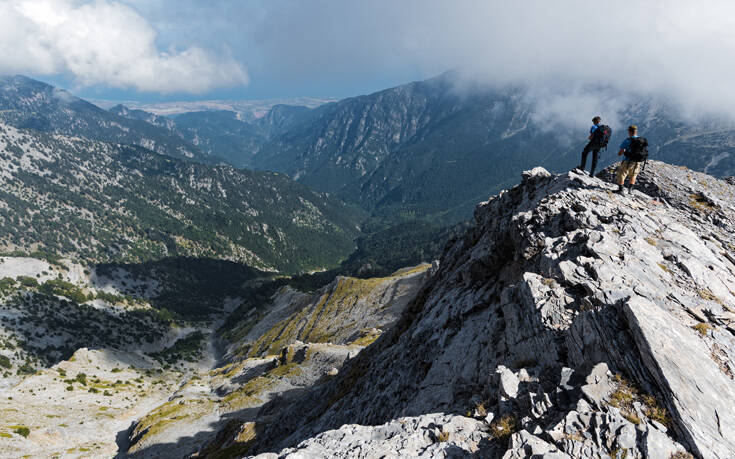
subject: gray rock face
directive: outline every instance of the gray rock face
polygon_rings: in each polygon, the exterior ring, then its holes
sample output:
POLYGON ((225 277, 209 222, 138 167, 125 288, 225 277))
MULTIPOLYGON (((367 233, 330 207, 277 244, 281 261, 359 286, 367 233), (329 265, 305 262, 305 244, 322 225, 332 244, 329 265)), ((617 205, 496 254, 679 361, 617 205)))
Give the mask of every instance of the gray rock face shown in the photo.
POLYGON ((595 366, 585 380, 587 384, 581 387, 582 392, 589 401, 599 408, 603 407, 608 400, 610 395, 615 388, 610 384, 608 367, 606 363, 602 362, 595 366))
POLYGON ((503 366, 499 366, 497 371, 499 375, 499 387, 501 396, 508 398, 515 398, 518 393, 519 380, 517 376, 510 370, 503 366))
POLYGON ((633 194, 617 195, 609 182, 571 172, 557 177, 536 169, 524 174, 521 184, 477 206, 474 229, 447 245, 439 269, 406 310, 396 326, 344 366, 335 378, 305 394, 295 406, 270 406, 277 417, 259 436, 254 451, 276 451, 343 424, 380 425, 403 416, 421 416, 427 413, 490 413, 490 449, 496 457, 529 457, 534 454, 551 457, 605 457, 624 449, 628 457, 656 457, 653 452, 687 450, 699 458, 735 457, 733 414, 735 399, 735 187, 713 177, 651 161, 633 194))
POLYGON ((470 418, 440 414, 430 414, 412 418, 401 418, 379 426, 345 425, 338 429, 325 432, 314 438, 306 440, 294 448, 285 449, 278 454, 262 454, 255 457, 259 459, 292 459, 329 457, 338 458, 389 458, 412 457, 455 458, 477 455, 481 457, 483 443, 487 443, 489 437, 486 424, 470 418))
POLYGON ((708 356, 710 349, 694 331, 679 324, 653 303, 641 297, 635 297, 626 303, 625 311, 644 362, 661 387, 668 391, 679 418, 676 427, 682 436, 697 446, 705 457, 731 457, 735 449, 735 424, 729 420, 735 419, 735 386, 731 378, 721 371, 716 362, 708 356))

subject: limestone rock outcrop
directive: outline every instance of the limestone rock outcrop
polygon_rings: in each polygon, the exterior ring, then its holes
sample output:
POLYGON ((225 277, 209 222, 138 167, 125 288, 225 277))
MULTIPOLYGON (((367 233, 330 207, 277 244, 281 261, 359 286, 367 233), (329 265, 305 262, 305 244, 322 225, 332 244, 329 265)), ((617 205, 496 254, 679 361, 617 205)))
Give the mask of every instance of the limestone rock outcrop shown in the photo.
MULTIPOLYGON (((735 185, 684 169, 650 160, 635 191, 619 195, 604 173, 596 179, 573 172, 555 176, 540 168, 524 173, 520 184, 477 206, 474 228, 446 245, 439 268, 409 305, 396 325, 340 369, 339 374, 284 406, 276 400, 262 408, 273 416, 249 442, 249 453, 281 452, 280 456, 333 444, 334 428, 352 444, 352 435, 368 435, 360 429, 342 425, 385 426, 400 418, 438 413, 477 419, 477 444, 456 447, 455 454, 482 457, 671 457, 735 457, 735 283, 735 185)), ((376 441, 368 440, 357 457, 370 457, 376 441)), ((405 429, 406 442, 416 433, 405 429)))

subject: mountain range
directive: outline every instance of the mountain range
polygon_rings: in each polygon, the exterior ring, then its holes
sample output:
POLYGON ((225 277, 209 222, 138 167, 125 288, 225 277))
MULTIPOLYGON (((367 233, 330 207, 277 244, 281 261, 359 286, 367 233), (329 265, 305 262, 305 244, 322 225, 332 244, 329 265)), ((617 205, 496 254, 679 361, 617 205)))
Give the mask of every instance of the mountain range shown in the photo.
MULTIPOLYGON (((569 170, 578 163, 586 126, 574 128, 554 117, 540 118, 541 102, 533 99, 529 88, 467 88, 458 84, 458 74, 450 72, 435 78, 314 107, 275 105, 259 118, 244 119, 234 111, 204 111, 183 113, 170 118, 118 105, 107 112, 48 85, 22 77, 5 78, 0 95, 0 115, 8 124, 51 132, 82 135, 93 139, 143 146, 163 154, 208 163, 227 162, 237 167, 281 172, 306 185, 362 207, 374 216, 365 227, 378 230, 418 218, 443 227, 469 218, 475 202, 510 185, 520 171, 539 164, 553 171, 569 170)), ((627 123, 636 123, 652 145, 650 157, 720 176, 735 175, 735 124, 716 118, 687 119, 674 106, 654 97, 617 93, 609 89, 589 88, 589 95, 598 90, 607 98, 627 101, 610 116, 620 119, 610 149, 602 154, 602 167, 618 159, 614 152, 627 123)))
POLYGON ((313 191, 277 173, 240 170, 227 166, 214 167, 161 155, 140 147, 57 135, 0 124, 0 145, 2 160, 0 220, 2 244, 6 253, 30 253, 36 251, 93 263, 119 261, 140 262, 175 256, 195 256, 242 261, 260 269, 293 272, 330 267, 350 255, 363 213, 325 194, 313 191))
MULTIPOLYGON (((626 103, 620 123, 636 122, 654 146, 651 155, 680 165, 651 160, 632 192, 616 193, 610 166, 594 177, 570 169, 577 162, 576 131, 540 118, 541 105, 525 88, 459 90, 451 74, 313 108, 276 105, 259 118, 245 119, 232 111, 192 112, 170 118, 121 106, 106 111, 51 86, 23 77, 3 78, 0 87, 0 454, 4 457, 261 457, 500 457, 723 458, 735 455, 735 431, 727 420, 735 417, 735 183, 683 167, 683 162, 718 176, 732 173, 732 126, 721 120, 683 121, 672 108, 649 97, 626 103)), ((604 165, 617 157, 606 151, 604 165)))
MULTIPOLYGON (((468 219, 477 201, 512 184, 512 178, 525 169, 539 164, 553 171, 567 170, 577 165, 582 147, 586 141, 586 125, 569 128, 569 122, 556 116, 541 117, 543 102, 533 99, 531 88, 511 87, 503 88, 465 87, 458 84, 458 74, 449 72, 433 79, 407 84, 368 95, 349 98, 314 108, 276 106, 260 119, 244 122, 233 112, 196 112, 179 115, 175 121, 182 136, 209 154, 216 153, 237 166, 283 172, 300 182, 358 204, 373 214, 375 222, 386 226, 419 218, 445 225, 468 219)), ((624 138, 624 127, 635 122, 651 144, 651 157, 719 176, 735 175, 735 125, 727 120, 715 118, 685 118, 675 105, 651 96, 621 93, 610 89, 590 87, 586 95, 593 98, 598 91, 607 100, 623 100, 609 117, 619 119, 611 146, 602 155, 602 167, 616 161, 617 144, 624 138)))
POLYGON ((61 89, 23 76, 0 77, 0 121, 22 129, 28 128, 43 132, 83 137, 92 140, 141 146, 153 151, 173 157, 209 161, 196 147, 184 141, 167 129, 156 126, 134 117, 128 118, 100 108, 61 89))

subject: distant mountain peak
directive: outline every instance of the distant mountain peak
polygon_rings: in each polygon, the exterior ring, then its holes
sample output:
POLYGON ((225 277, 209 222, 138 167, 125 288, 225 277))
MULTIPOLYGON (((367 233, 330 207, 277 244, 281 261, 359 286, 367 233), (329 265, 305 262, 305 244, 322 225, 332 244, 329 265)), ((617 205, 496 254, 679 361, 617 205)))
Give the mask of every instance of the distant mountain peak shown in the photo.
POLYGON ((12 126, 59 134, 78 136, 114 143, 138 145, 166 155, 202 161, 210 161, 195 146, 185 141, 168 127, 165 120, 159 120, 154 117, 131 112, 127 107, 119 106, 113 111, 109 112, 62 89, 21 75, 3 77, 4 84, 0 84, 0 120, 12 126))

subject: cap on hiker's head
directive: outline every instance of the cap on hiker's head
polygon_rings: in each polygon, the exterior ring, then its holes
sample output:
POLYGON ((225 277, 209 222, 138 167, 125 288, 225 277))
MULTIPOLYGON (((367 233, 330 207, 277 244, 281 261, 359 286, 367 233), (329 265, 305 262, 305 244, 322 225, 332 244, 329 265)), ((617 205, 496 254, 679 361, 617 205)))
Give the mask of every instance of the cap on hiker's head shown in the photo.
POLYGON ((592 120, 593 123, 596 123, 601 121, 601 117, 599 116, 595 116, 592 120))
POLYGON ((628 127, 628 131, 633 132, 638 130, 638 129, 637 125, 631 125, 628 127))

